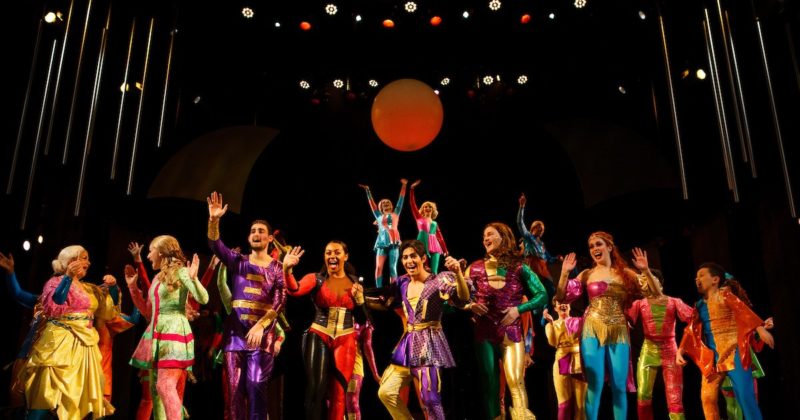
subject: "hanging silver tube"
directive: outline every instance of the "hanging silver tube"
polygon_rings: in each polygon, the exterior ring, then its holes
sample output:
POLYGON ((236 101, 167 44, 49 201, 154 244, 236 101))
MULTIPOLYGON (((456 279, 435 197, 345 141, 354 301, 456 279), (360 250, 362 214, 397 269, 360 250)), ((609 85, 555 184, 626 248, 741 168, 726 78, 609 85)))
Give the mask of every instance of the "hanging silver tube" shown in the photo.
POLYGON ((157 147, 161 147, 163 135, 165 114, 167 103, 169 83, 170 81, 171 66, 173 53, 174 41, 177 30, 173 29, 170 33, 170 41, 167 64, 162 102, 160 117, 157 147))
POLYGON ((132 148, 131 159, 128 176, 128 180, 126 194, 131 196, 132 192, 132 187, 137 151, 138 141, 140 133, 141 123, 141 118, 147 83, 146 82, 152 39, 154 24, 154 18, 151 18, 145 57, 142 80, 142 87, 139 100, 139 104, 137 114, 137 119, 132 148))
POLYGON ((721 141, 723 157, 726 168, 726 172, 729 190, 733 193, 734 202, 739 202, 738 186, 737 185, 734 164, 730 145, 727 118, 723 101, 721 83, 719 79, 719 70, 716 57, 715 48, 711 31, 710 22, 707 9, 704 9, 705 15, 704 27, 706 31, 706 37, 713 83, 721 135, 721 141))
POLYGON ((731 55, 739 103, 742 118, 741 119, 744 138, 745 152, 745 162, 749 162, 752 177, 757 179, 757 172, 752 145, 752 141, 744 96, 735 46, 730 26, 729 15, 726 10, 725 14, 727 35, 730 46, 731 55))
POLYGON ((672 118, 672 124, 674 133, 681 181, 682 195, 684 200, 688 200, 688 189, 686 172, 679 126, 676 105, 672 75, 664 23, 663 16, 659 15, 659 21, 666 75, 668 86, 670 105, 670 110, 672 118))
POLYGON ((121 87, 121 95, 114 144, 112 159, 110 178, 111 180, 115 180, 119 148, 122 122, 123 118, 123 113, 127 90, 129 89, 129 85, 128 81, 133 44, 135 31, 136 21, 135 16, 131 26, 128 51, 126 59, 125 70, 123 79, 123 83, 121 87))
POLYGON ((53 96, 53 104, 50 110, 50 115, 44 151, 45 156, 49 154, 49 151, 55 118, 55 113, 59 95, 59 91, 64 59, 69 33, 71 27, 73 7, 74 7, 74 0, 71 0, 67 20, 65 27, 61 50, 59 57, 59 62, 53 96))
POLYGON ((783 141, 773 89, 766 51, 762 28, 760 19, 756 16, 756 25, 758 33, 763 65, 767 84, 771 110, 773 119, 781 162, 782 170, 784 178, 787 197, 789 204, 790 213, 792 218, 797 218, 797 214, 794 200, 793 193, 783 141))
POLYGON ((108 35, 111 13, 111 5, 109 5, 108 13, 106 23, 102 31, 94 82, 87 126, 87 130, 85 138, 77 193, 76 194, 76 202, 74 210, 74 216, 79 216, 83 193, 89 154, 91 146, 96 119, 96 110, 101 89, 105 55, 107 47, 108 35))
POLYGON ((733 112, 738 134, 742 158, 743 162, 748 162, 749 158, 745 141, 744 130, 740 114, 738 92, 732 67, 732 62, 731 53, 729 49, 729 32, 721 5, 721 0, 716 0, 720 29, 721 36, 725 62, 728 76, 729 87, 733 98, 733 112))
POLYGON ((15 173, 22 137, 24 130, 24 125, 27 113, 29 101, 37 63, 43 23, 43 19, 40 19, 38 24, 36 40, 34 46, 33 54, 29 76, 29 80, 27 86, 21 114, 15 146, 12 159, 6 194, 11 194, 15 173))
POLYGON ((62 158, 62 164, 66 164, 68 155, 69 145, 74 118, 74 113, 77 102, 80 78, 84 53, 85 43, 87 35, 92 5, 92 0, 89 0, 87 8, 86 15, 81 43, 76 72, 71 104, 68 119, 63 153, 62 158))
POLYGON ((28 181, 20 226, 21 231, 25 229, 32 191, 35 175, 41 141, 41 137, 45 111, 48 97, 50 81, 54 59, 58 41, 53 39, 48 69, 48 75, 44 90, 40 115, 38 123, 28 181))

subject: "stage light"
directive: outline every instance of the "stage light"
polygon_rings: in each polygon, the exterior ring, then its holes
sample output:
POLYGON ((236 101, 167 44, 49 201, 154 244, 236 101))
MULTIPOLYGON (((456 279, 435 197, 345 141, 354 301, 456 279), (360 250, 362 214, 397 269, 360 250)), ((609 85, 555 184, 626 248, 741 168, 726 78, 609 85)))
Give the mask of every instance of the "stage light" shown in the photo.
POLYGON ((52 12, 48 12, 44 17, 45 22, 47 23, 51 23, 55 22, 56 18, 56 14, 55 13, 51 11, 52 12))
POLYGON ((244 7, 242 10, 242 14, 245 18, 250 19, 254 17, 254 10, 248 7, 244 7))
POLYGON ((126 92, 130 90, 130 85, 127 83, 123 83, 120 87, 120 91, 122 92, 126 92))
POLYGON ((645 12, 640 10, 638 13, 639 16, 641 20, 645 20, 646 19, 646 15, 645 12))
POLYGON ((585 7, 587 2, 586 0, 575 0, 574 5, 575 7, 580 9, 585 7))
POLYGON ((340 79, 335 79, 332 84, 336 88, 341 88, 344 86, 344 82, 340 79))
POLYGON ((355 21, 357 22, 361 22, 362 20, 362 19, 361 15, 356 15, 355 17, 355 21))
POLYGON ((468 19, 470 15, 468 11, 465 10, 462 14, 462 16, 464 19, 468 19))
POLYGON ((433 16, 430 20, 430 24, 433 26, 438 26, 441 24, 442 20, 443 19, 439 16, 433 16))
POLYGON ((685 69, 681 74, 681 78, 684 79, 689 76, 690 72, 690 70, 689 69, 685 69))
POLYGON ((392 28, 396 25, 395 24, 392 19, 385 19, 383 22, 383 26, 386 28, 392 28))
POLYGON ((200 103, 202 99, 201 96, 196 96, 193 100, 193 102, 195 105, 200 103))
POLYGON ((550 20, 554 20, 556 16, 554 12, 550 12, 552 13, 549 13, 548 17, 550 20))
POLYGON ((372 87, 377 87, 379 85, 377 81, 373 79, 372 79, 367 83, 372 87))
POLYGON ((304 21, 300 23, 300 26, 301 30, 306 31, 310 30, 312 26, 309 22, 305 21, 304 21))
POLYGON ((299 85, 302 89, 306 90, 310 88, 310 83, 305 80, 301 80, 299 83, 299 85))
POLYGON ((528 77, 527 76, 523 74, 518 77, 517 82, 518 84, 523 85, 527 83, 528 79, 528 77))
POLYGON ((696 77, 700 80, 705 80, 706 76, 706 72, 702 69, 698 69, 696 72, 696 77))
POLYGON ((500 9, 502 4, 501 3, 499 0, 492 0, 489 2, 489 6, 490 10, 495 11, 499 10, 500 9))
POLYGON ((447 76, 440 81, 440 84, 443 86, 447 86, 450 82, 450 80, 447 76))
POLYGON ((483 79, 484 86, 485 85, 490 85, 494 82, 494 78, 492 76, 488 75, 486 75, 483 79))
POLYGON ((37 238, 37 242, 40 244, 42 244, 44 239, 42 235, 39 235, 37 238))
POLYGON ((276 28, 280 28, 281 26, 280 22, 277 22, 277 20, 274 24, 274 25, 276 28))
POLYGON ((627 92, 626 88, 622 85, 620 85, 618 86, 618 90, 621 94, 625 95, 627 92))
POLYGON ((25 240, 22 246, 25 251, 29 251, 31 247, 31 245, 29 241, 27 240, 25 240))
POLYGON ((438 96, 440 93, 441 92, 437 89, 434 89, 434 93, 438 96))
POLYGON ((412 1, 409 1, 405 3, 404 8, 406 12, 411 13, 415 12, 417 9, 417 5, 416 3, 412 1))
POLYGON ((325 6, 325 10, 327 14, 332 16, 336 14, 338 11, 338 9, 336 5, 332 4, 328 4, 325 6))
POLYGON ((531 15, 529 14, 525 14, 521 16, 520 21, 523 24, 528 24, 531 20, 531 15))

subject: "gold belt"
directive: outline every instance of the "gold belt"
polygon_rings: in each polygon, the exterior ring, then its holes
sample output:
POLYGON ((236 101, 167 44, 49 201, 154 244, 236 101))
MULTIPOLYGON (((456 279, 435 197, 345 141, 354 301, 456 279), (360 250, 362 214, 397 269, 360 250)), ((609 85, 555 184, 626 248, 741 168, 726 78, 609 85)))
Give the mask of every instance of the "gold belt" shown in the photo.
POLYGON ((238 299, 232 301, 232 308, 241 308, 257 310, 264 310, 268 309, 268 304, 254 301, 238 299))
POLYGON ((441 322, 439 321, 427 321, 429 322, 424 322, 412 324, 407 324, 406 330, 407 332, 420 331, 427 329, 432 329, 437 330, 442 329, 441 322))

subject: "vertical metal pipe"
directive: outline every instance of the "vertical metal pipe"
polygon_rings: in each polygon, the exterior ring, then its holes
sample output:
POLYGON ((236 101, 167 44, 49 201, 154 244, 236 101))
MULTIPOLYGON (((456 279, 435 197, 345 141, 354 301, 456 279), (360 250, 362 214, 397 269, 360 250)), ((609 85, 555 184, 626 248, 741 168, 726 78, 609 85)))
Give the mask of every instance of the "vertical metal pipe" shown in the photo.
POLYGON ((146 81, 147 75, 154 24, 154 18, 151 18, 148 36, 142 79, 142 87, 140 95, 135 132, 132 148, 131 159, 128 176, 128 180, 126 194, 131 196, 132 192, 132 187, 137 151, 138 142, 141 126, 141 118, 144 99, 147 85, 146 81))
POLYGON ((768 93, 776 135, 781 162, 782 170, 784 178, 787 197, 789 204, 790 213, 792 218, 797 218, 797 212, 795 206, 793 193, 783 141, 773 89, 766 51, 762 28, 760 19, 756 16, 756 25, 759 38, 759 42, 768 90, 768 93))
POLYGON ((25 198, 20 226, 21 231, 25 229, 32 191, 33 183, 35 178, 35 174, 41 141, 41 136, 44 117, 49 91, 50 79, 50 75, 52 71, 53 64, 58 42, 57 40, 53 40, 48 68, 48 75, 44 90, 39 120, 35 139, 33 152, 25 198))
POLYGON ((171 67, 175 36, 178 30, 174 29, 170 33, 170 40, 167 63, 164 87, 162 98, 162 102, 160 115, 159 130, 158 134, 157 147, 161 147, 164 129, 164 122, 167 103, 168 91, 170 79, 171 67))
POLYGON ((752 177, 757 178, 757 172, 753 150, 746 105, 742 85, 735 46, 730 26, 729 16, 726 10, 725 14, 727 34, 730 46, 731 56, 735 78, 735 83, 738 95, 739 105, 741 112, 741 119, 744 138, 744 143, 746 152, 745 157, 745 162, 749 162, 752 177))
POLYGON ((101 37, 100 48, 98 56, 93 87, 93 92, 90 105, 89 116, 87 124, 87 130, 85 138, 77 193, 76 194, 76 202, 74 210, 74 216, 79 216, 83 193, 89 153, 90 152, 94 129, 96 121, 96 109, 101 88, 108 33, 110 24, 111 12, 111 5, 109 5, 106 23, 102 31, 101 37))
POLYGON ((68 154, 69 144, 74 118, 74 113, 77 101, 78 92, 84 52, 85 42, 87 35, 91 12, 92 0, 89 0, 87 8, 78 60, 73 91, 71 104, 68 119, 63 153, 62 158, 62 164, 66 165, 68 154))
POLYGON ((29 80, 27 86, 22 109, 15 146, 12 159, 6 194, 11 194, 15 173, 19 151, 24 130, 24 125, 27 114, 28 106, 37 63, 41 38, 43 23, 43 19, 40 19, 37 30, 37 34, 34 46, 33 54, 29 76, 29 80))
POLYGON ((798 60, 792 32, 791 27, 788 22, 784 22, 784 27, 787 40, 787 44, 789 48, 789 52, 793 67, 793 70, 797 87, 800 91, 800 65, 798 64, 798 60))
POLYGON ((723 56, 726 66, 730 91, 733 98, 733 112, 739 138, 740 147, 743 161, 748 162, 749 158, 745 142, 744 130, 740 114, 738 92, 736 87, 732 65, 731 53, 729 49, 729 32, 721 5, 721 0, 716 0, 718 15, 720 26, 720 33, 722 37, 722 43, 724 55, 723 56))
POLYGON ((61 50, 59 57, 59 62, 53 96, 53 104, 51 108, 45 145, 44 154, 48 156, 55 118, 55 113, 59 95, 61 77, 63 68, 63 64, 68 38, 72 20, 72 14, 75 0, 71 0, 67 20, 65 27, 61 50))
POLYGON ((688 200, 688 189, 686 172, 678 119, 676 105, 669 53, 668 49, 663 16, 659 14, 659 21, 666 75, 668 86, 670 105, 670 110, 672 118, 672 124, 674 133, 680 174, 683 199, 688 200))
POLYGON ((713 84, 715 92, 715 98, 721 134, 722 151, 728 179, 728 185, 729 189, 733 194, 734 201, 739 203, 739 197, 734 164, 730 144, 727 119, 722 94, 721 84, 714 43, 710 25, 710 19, 708 13, 708 9, 704 9, 705 16, 704 27, 706 31, 707 48, 708 50, 713 84))
POLYGON ((135 30, 136 22, 136 18, 134 17, 131 27, 128 51, 126 59, 125 69, 121 91, 121 95, 114 144, 111 168, 110 179, 114 180, 116 176, 116 171, 118 156, 123 115, 125 101, 128 88, 128 80, 135 30))

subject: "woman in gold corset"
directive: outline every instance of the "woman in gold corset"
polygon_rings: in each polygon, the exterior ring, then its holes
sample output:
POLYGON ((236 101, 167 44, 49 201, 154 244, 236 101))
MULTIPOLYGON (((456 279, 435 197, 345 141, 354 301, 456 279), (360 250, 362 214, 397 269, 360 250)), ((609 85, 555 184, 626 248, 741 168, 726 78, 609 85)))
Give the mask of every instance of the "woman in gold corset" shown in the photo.
POLYGON ((576 279, 568 279, 570 273, 576 266, 576 257, 573 252, 564 259, 559 284, 559 296, 563 296, 565 302, 572 302, 582 294, 585 286, 589 299, 589 305, 585 312, 580 345, 588 387, 586 398, 586 417, 591 420, 597 419, 602 388, 607 368, 612 394, 615 419, 625 419, 627 414, 627 397, 625 393, 629 378, 630 342, 624 310, 635 299, 645 294, 660 295, 660 288, 650 272, 646 253, 636 247, 633 252, 635 267, 642 272, 642 277, 637 280, 637 274, 628 267, 618 250, 611 235, 605 232, 595 232, 588 238, 589 251, 593 261, 593 267, 580 273, 576 279))

